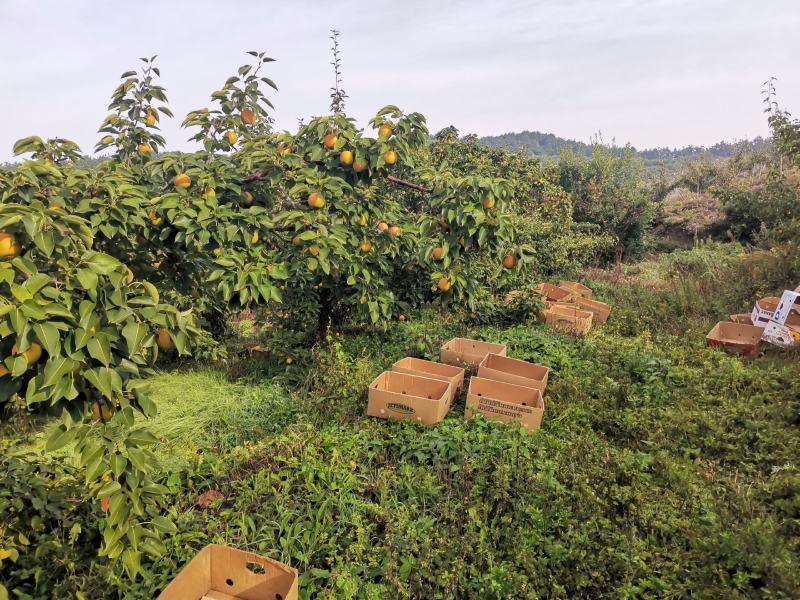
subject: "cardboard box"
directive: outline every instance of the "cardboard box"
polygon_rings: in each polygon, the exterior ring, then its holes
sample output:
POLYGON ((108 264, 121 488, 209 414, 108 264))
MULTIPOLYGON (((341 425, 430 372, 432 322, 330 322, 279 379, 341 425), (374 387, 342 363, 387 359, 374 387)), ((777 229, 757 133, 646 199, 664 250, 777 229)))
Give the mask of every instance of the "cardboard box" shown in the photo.
POLYGON ((577 295, 574 291, 563 288, 547 283, 542 283, 533 288, 533 292, 543 297, 546 301, 555 302, 571 302, 577 295))
POLYGON ((559 282, 558 287, 572 291, 576 293, 577 295, 588 299, 592 299, 592 290, 586 286, 577 282, 563 280, 559 282))
POLYGON ((436 424, 445 417, 450 407, 452 396, 450 383, 435 379, 404 373, 385 371, 372 382, 368 391, 368 415, 381 418, 416 421, 429 426, 436 424))
POLYGON ((752 325, 724 321, 716 324, 706 336, 707 345, 715 347, 719 347, 731 353, 745 356, 757 353, 761 346, 761 338, 764 332, 764 327, 752 325))
POLYGON ((465 338, 454 338, 440 348, 440 358, 441 362, 452 365, 460 366, 465 365, 476 367, 482 362, 486 355, 491 353, 498 354, 505 356, 507 351, 506 344, 493 343, 465 338))
POLYGON ((446 382, 451 384, 450 395, 451 402, 459 390, 463 388, 465 370, 459 367, 412 357, 407 357, 399 360, 393 364, 392 371, 400 373, 404 373, 421 376, 446 382))
POLYGON ((751 321, 753 325, 765 326, 771 320, 775 310, 780 301, 780 298, 774 297, 767 297, 757 300, 751 313, 751 321))
POLYGON ((504 422, 517 422, 530 433, 535 430, 541 425, 544 409, 544 403, 541 391, 535 388, 516 385, 509 383, 476 377, 471 377, 465 409, 465 419, 469 419, 476 414, 482 414, 486 419, 504 422))
POLYGON ((748 324, 752 324, 751 313, 740 313, 736 314, 731 314, 729 317, 731 321, 735 323, 748 324))
POLYGON ((496 354, 488 354, 479 366, 477 376, 480 378, 506 382, 521 386, 534 388, 544 393, 547 384, 549 369, 545 366, 496 354))
POLYGON ((590 330, 592 323, 593 313, 579 308, 578 305, 570 304, 554 304, 544 311, 545 322, 548 327, 565 330, 577 334, 585 334, 590 330))
MULTIPOLYGON (((766 326, 772 319, 779 323, 794 326, 800 326, 800 307, 787 300, 787 304, 779 309, 779 307, 782 303, 783 298, 773 297, 765 297, 756 302, 751 313, 751 320, 754 325, 766 326), (775 319, 775 315, 779 310, 780 319, 775 319), (789 311, 785 308, 790 306, 789 311)), ((795 295, 795 292, 788 291, 783 294, 789 294, 790 298, 795 295)))
POLYGON ((782 347, 789 348, 800 347, 800 327, 789 326, 781 324, 775 321, 770 321, 764 329, 762 336, 762 340, 782 347))
POLYGON ((187 564, 157 598, 157 600, 275 600, 279 598, 286 600, 298 600, 298 571, 271 559, 237 549, 212 544, 205 547, 187 564))
POLYGON ((601 323, 605 323, 608 319, 610 315, 611 309, 610 305, 599 301, 579 296, 574 299, 574 303, 578 305, 582 309, 593 313, 593 321, 601 323))
POLYGON ((783 293, 771 320, 781 325, 796 326, 800 326, 800 293, 786 289, 783 293))

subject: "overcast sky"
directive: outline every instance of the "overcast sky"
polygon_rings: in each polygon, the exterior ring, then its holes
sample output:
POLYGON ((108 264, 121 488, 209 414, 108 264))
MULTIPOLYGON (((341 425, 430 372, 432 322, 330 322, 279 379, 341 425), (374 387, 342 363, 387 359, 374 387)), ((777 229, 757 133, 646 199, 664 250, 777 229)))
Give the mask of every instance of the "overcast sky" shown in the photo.
POLYGON ((263 50, 275 59, 266 72, 277 82, 280 92, 271 94, 278 128, 294 128, 298 118, 326 113, 333 77, 330 61, 328 29, 341 29, 344 87, 349 95, 346 112, 363 123, 386 103, 425 114, 432 133, 452 123, 463 133, 493 134, 530 129, 584 141, 600 130, 607 141, 630 142, 638 147, 700 145, 767 134, 760 93, 767 76, 778 77, 779 101, 800 116, 800 0, 545 0, 437 1, 433 0, 235 1, 0 0, 0 161, 10 159, 13 141, 28 135, 69 137, 89 153, 98 138, 97 131, 120 73, 137 65, 137 57, 156 54, 175 119, 162 125, 170 148, 189 149, 188 135, 178 124, 187 111, 209 105, 209 95, 248 58, 246 50, 263 50))

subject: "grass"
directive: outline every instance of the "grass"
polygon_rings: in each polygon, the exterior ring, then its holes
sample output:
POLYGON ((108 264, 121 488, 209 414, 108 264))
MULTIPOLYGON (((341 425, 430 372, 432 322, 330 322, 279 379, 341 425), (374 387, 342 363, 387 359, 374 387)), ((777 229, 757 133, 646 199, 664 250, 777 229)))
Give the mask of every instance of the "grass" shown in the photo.
POLYGON ((228 381, 224 372, 218 370, 200 369, 196 370, 159 373, 152 381, 151 393, 158 406, 158 415, 148 423, 148 427, 163 443, 157 448, 161 459, 168 464, 183 466, 200 449, 224 452, 252 438, 280 428, 292 418, 295 409, 288 393, 278 386, 267 383, 262 384, 232 383, 228 381))

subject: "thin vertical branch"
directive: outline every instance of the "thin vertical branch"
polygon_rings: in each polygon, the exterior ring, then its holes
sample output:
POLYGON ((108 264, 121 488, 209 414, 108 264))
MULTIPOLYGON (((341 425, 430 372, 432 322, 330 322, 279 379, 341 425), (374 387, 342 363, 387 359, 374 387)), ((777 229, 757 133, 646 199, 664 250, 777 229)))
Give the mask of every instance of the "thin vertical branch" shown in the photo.
POLYGON ((331 89, 331 112, 336 115, 343 115, 345 108, 345 99, 348 97, 341 85, 342 81, 341 76, 341 62, 338 38, 341 33, 335 29, 331 31, 330 38, 332 42, 331 50, 333 55, 333 62, 331 63, 334 68, 335 76, 335 85, 331 89))

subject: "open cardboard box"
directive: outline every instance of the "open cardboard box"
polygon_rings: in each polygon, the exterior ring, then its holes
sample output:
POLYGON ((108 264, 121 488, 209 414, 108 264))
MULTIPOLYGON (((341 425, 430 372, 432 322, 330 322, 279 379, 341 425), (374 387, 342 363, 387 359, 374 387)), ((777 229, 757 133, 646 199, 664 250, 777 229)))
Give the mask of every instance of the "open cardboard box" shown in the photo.
POLYGON ((577 296, 576 292, 547 283, 542 283, 533 288, 533 292, 543 297, 546 301, 555 302, 570 302, 577 296))
POLYGON ((579 296, 589 299, 593 298, 592 297, 592 290, 586 286, 580 283, 572 281, 562 280, 558 283, 558 287, 566 289, 575 292, 579 296))
POLYGON ((785 325, 779 323, 775 321, 770 321, 764 329, 762 340, 781 347, 788 348, 800 347, 800 327, 785 325))
POLYGON ((416 421, 429 426, 436 424, 445 417, 450 407, 452 398, 451 383, 422 376, 390 371, 385 371, 372 382, 368 391, 368 415, 381 418, 416 421))
POLYGON ((440 358, 443 363, 459 366, 466 365, 476 367, 482 362, 486 355, 491 353, 506 356, 507 348, 505 344, 493 343, 465 338, 453 338, 440 348, 440 358))
POLYGON ((446 382, 451 384, 450 395, 451 402, 459 390, 463 388, 465 370, 459 367, 412 357, 406 357, 395 362, 392 367, 392 371, 400 373, 404 373, 421 376, 446 382))
POLYGON ((767 297, 757 300, 751 313, 751 321, 753 325, 765 326, 770 319, 772 319, 775 310, 780 302, 780 298, 776 297, 767 297))
POLYGON ((591 329, 593 313, 588 311, 582 310, 578 305, 572 304, 557 303, 552 305, 544 311, 545 322, 548 327, 565 330, 574 333, 581 334, 585 334, 591 329))
POLYGON ((530 433, 540 426, 544 410, 544 403, 540 389, 533 388, 472 376, 468 390, 465 411, 465 419, 469 419, 476 414, 480 414, 490 420, 495 420, 503 422, 517 422, 530 433))
POLYGON ((781 325, 785 325, 791 327, 796 327, 800 326, 800 292, 789 290, 783 291, 783 293, 771 319, 781 325))
POLYGON ((732 314, 729 316, 730 320, 735 323, 746 324, 752 324, 751 313, 739 313, 735 314, 732 314))
POLYGON ((608 320, 611 310, 611 306, 605 303, 587 298, 579 296, 574 299, 574 303, 578 305, 581 309, 594 313, 593 321, 604 323, 608 320))
POLYGON ((488 354, 478 367, 477 377, 510 383, 526 387, 534 388, 544 393, 547 384, 549 369, 545 366, 496 354, 488 354))
MULTIPOLYGON (((793 305, 791 296, 788 303, 783 301, 783 298, 773 297, 766 297, 757 300, 751 313, 751 320, 754 325, 765 326, 773 319, 780 324, 796 327, 800 326, 800 313, 793 305), (776 312, 778 313, 778 319, 775 318, 776 312)), ((794 295, 794 292, 786 291, 783 296, 789 294, 794 295)))
POLYGON ((757 352, 761 346, 761 339, 764 332, 764 327, 753 325, 722 321, 716 324, 706 336, 706 341, 709 346, 718 347, 722 348, 731 353, 746 356, 757 352))
POLYGON ((298 571, 271 559, 233 548, 211 544, 205 547, 183 568, 157 598, 157 600, 298 600, 298 571))

